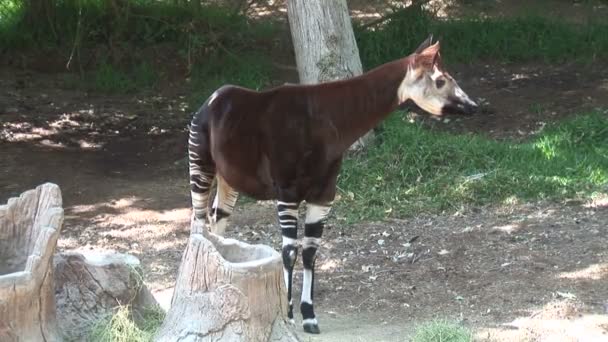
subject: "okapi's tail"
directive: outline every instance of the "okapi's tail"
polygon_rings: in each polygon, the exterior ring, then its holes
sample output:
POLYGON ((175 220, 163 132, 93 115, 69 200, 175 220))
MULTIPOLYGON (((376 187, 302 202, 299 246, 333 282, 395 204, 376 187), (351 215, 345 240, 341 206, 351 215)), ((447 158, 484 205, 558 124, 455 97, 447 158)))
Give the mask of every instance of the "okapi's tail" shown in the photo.
POLYGON ((207 215, 210 192, 215 175, 215 165, 211 157, 209 149, 209 135, 200 118, 202 110, 195 115, 190 125, 188 145, 189 167, 191 194, 193 213, 196 219, 203 220, 207 219, 207 215))

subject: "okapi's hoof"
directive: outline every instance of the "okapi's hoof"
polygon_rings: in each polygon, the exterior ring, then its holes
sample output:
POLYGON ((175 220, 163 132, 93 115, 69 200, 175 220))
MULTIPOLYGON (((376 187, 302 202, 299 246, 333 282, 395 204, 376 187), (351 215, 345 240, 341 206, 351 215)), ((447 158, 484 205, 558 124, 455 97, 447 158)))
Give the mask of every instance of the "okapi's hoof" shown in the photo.
POLYGON ((304 331, 308 333, 315 334, 320 334, 320 330, 318 324, 316 323, 304 323, 303 326, 304 331))

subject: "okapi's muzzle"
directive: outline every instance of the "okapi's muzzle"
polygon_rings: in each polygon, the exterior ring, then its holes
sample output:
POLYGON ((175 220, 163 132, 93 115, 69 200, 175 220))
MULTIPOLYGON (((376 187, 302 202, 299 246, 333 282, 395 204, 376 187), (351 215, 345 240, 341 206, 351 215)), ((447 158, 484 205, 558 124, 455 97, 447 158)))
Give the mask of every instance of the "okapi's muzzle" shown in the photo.
POLYGON ((453 99, 446 105, 442 109, 442 114, 470 115, 474 114, 477 111, 478 107, 477 103, 473 102, 474 101, 468 99, 464 100, 457 99, 453 99))

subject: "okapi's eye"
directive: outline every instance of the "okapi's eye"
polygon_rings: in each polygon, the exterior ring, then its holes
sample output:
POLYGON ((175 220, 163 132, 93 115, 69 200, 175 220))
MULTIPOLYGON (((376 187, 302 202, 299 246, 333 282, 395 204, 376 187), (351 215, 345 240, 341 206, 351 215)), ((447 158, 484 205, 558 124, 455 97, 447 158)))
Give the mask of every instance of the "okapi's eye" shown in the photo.
POLYGON ((439 89, 445 85, 446 81, 443 79, 438 79, 434 82, 436 82, 436 87, 439 89))

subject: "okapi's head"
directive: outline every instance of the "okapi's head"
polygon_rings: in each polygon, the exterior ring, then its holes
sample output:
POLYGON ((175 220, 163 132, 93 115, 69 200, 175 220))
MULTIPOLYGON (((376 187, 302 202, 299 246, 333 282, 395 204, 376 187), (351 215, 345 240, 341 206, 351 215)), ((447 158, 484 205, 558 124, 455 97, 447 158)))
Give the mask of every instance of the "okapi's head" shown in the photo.
POLYGON ((399 88, 399 99, 402 103, 410 99, 418 106, 424 110, 434 115, 453 114, 470 114, 474 113, 478 106, 475 102, 471 100, 447 71, 443 67, 441 62, 439 42, 432 43, 432 35, 418 47, 418 49, 407 59, 410 61, 407 73, 399 88))

